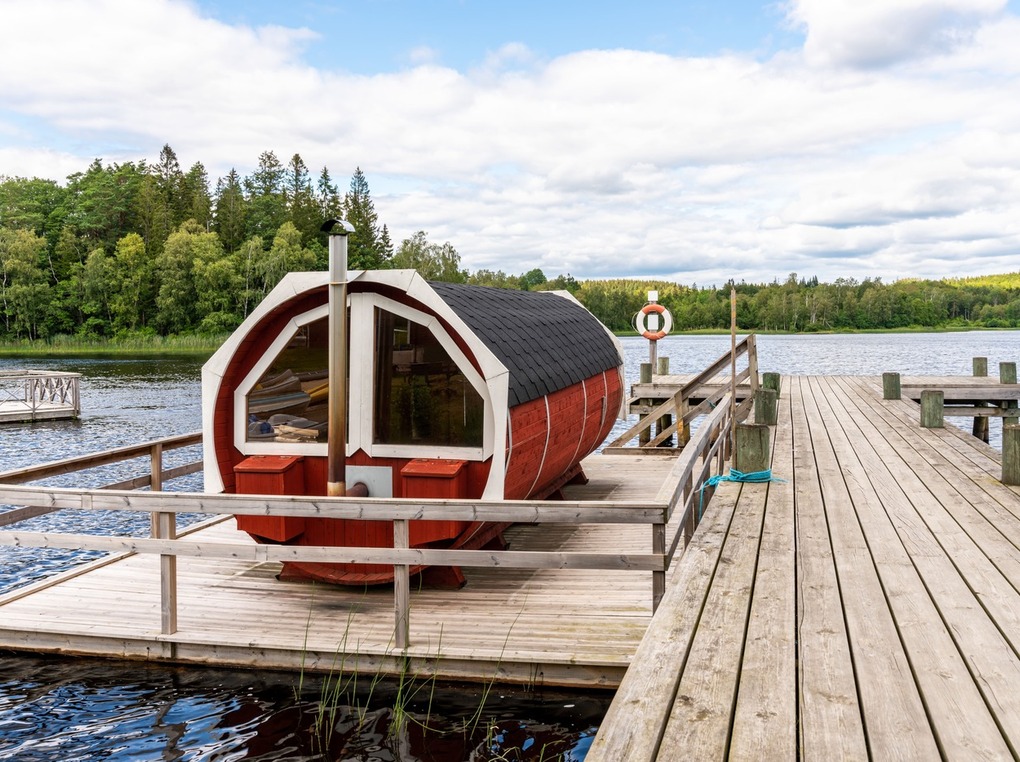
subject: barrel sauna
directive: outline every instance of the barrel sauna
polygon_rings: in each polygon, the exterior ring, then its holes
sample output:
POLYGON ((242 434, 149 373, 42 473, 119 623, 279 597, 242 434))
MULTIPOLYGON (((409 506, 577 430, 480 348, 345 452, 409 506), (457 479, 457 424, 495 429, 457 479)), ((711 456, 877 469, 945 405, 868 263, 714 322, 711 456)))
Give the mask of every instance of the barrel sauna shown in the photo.
MULTIPOLYGON (((426 281, 413 270, 351 272, 348 285, 348 414, 346 448, 347 485, 359 484, 371 497, 490 499, 554 498, 565 483, 584 477, 579 463, 605 439, 623 408, 624 386, 621 346, 607 328, 566 292, 529 292, 426 281)), ((203 418, 206 491, 253 494, 326 495, 327 470, 328 275, 323 271, 288 274, 203 367, 203 418)), ((305 545, 393 547, 390 521, 237 516, 238 527, 260 542, 305 545)), ((432 520, 410 522, 411 547, 480 548, 499 541, 505 525, 432 520)), ((393 573, 390 565, 290 563, 285 563, 282 575, 355 585, 390 583, 393 573)), ((459 570, 435 570, 437 584, 461 584, 459 570)))

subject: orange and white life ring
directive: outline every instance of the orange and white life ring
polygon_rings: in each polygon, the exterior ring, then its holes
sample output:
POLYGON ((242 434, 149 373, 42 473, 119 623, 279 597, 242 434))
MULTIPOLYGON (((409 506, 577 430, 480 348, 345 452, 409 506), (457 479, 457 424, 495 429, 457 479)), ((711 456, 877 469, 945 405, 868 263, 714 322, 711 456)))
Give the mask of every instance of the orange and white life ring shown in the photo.
POLYGON ((635 328, 643 337, 651 341, 657 341, 668 335, 672 328, 672 315, 663 305, 656 303, 648 303, 635 315, 635 328), (648 326, 648 319, 650 315, 656 315, 653 326, 648 326), (661 316, 662 326, 658 325, 661 316))

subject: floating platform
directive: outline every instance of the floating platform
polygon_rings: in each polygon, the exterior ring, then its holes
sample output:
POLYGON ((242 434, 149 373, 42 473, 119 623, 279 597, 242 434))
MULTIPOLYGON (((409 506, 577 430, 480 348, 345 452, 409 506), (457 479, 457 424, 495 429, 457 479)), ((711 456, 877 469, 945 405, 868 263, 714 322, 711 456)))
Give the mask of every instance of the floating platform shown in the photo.
MULTIPOLYGON (((918 405, 908 400, 884 400, 881 381, 857 377, 782 377, 779 424, 774 428, 772 474, 786 481, 763 484, 721 483, 682 560, 586 759, 591 762, 693 759, 1016 759, 1020 743, 1020 488, 1002 485, 1000 453, 955 427, 920 428, 918 405)), ((977 384, 946 379, 946 389, 977 384)), ((1015 386, 1001 396, 1015 398, 1015 386)), ((931 389, 932 378, 918 384, 931 389)))
MULTIPOLYGON (((173 634, 161 634, 160 556, 123 553, 0 597, 0 648, 17 650, 275 669, 403 674, 405 654, 394 643, 394 589, 352 589, 301 581, 277 581, 281 563, 180 556, 177 560, 177 629, 173 634)), ((438 674, 448 679, 613 688, 619 683, 652 616, 651 571, 514 568, 466 568, 467 585, 459 590, 411 590, 408 662, 412 674, 438 674)), ((648 525, 588 524, 518 524, 506 533, 510 551, 648 553, 652 543, 648 525)), ((591 456, 583 463, 590 483, 565 488, 566 500, 645 501, 653 499, 668 475, 659 458, 591 456)), ((181 538, 210 546, 225 542, 255 547, 229 517, 181 538)))
POLYGON ((75 419, 80 416, 80 397, 79 386, 80 374, 37 370, 0 371, 0 423, 21 423, 48 420, 75 419))

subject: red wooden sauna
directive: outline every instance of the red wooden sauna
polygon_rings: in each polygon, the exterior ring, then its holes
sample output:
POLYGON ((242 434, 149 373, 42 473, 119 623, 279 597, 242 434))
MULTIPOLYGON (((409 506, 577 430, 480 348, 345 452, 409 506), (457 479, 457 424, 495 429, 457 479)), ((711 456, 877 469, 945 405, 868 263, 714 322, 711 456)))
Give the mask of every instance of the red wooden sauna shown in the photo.
MULTIPOLYGON (((528 292, 425 281, 415 271, 352 271, 348 284, 346 484, 372 497, 491 499, 554 499, 562 485, 582 477, 580 462, 607 437, 623 405, 624 385, 621 349, 612 334, 568 293, 528 292)), ((203 368, 203 414, 206 490, 251 494, 325 495, 327 491, 328 275, 323 271, 288 274, 203 368)), ((391 521, 237 516, 238 527, 260 542, 306 545, 393 547, 391 521)), ((422 520, 410 523, 411 547, 482 547, 499 541, 504 525, 422 520)), ((342 584, 378 584, 393 581, 391 565, 286 563, 281 576, 310 578, 342 584)), ((460 584, 459 570, 436 570, 435 584, 460 584)))

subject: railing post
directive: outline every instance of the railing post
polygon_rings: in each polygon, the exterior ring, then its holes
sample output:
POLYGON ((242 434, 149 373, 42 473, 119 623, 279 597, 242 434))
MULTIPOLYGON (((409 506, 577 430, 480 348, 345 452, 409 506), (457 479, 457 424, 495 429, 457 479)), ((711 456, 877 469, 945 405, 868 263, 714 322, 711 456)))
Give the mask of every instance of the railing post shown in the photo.
MULTIPOLYGON (((655 370, 657 375, 664 376, 669 374, 669 357, 657 357, 657 366, 655 370)), ((671 416, 667 414, 659 418, 657 435, 669 428, 672 424, 671 416)), ((671 436, 662 442, 660 446, 669 447, 672 443, 671 436)), ((678 443, 682 445, 681 435, 678 431, 678 443)))
MULTIPOLYGON (((162 443, 154 443, 150 449, 150 491, 162 491, 162 443)), ((151 525, 151 535, 158 538, 158 514, 154 512, 150 515, 151 525)))
POLYGON ((944 392, 940 390, 923 390, 921 393, 921 416, 920 425, 924 428, 944 428, 944 392))
MULTIPOLYGON (((1000 383, 1005 384, 1017 384, 1017 368, 1015 362, 1000 362, 999 367, 1000 383)), ((1011 415, 1003 418, 1003 426, 1020 424, 1020 419, 1015 415, 1011 415)), ((1004 410, 1016 410, 1018 404, 1018 400, 1007 400, 1002 403, 1004 410)))
MULTIPOLYGON (((667 566, 665 557, 666 547, 666 525, 662 523, 657 523, 652 525, 652 553, 663 556, 663 566, 667 566)), ((665 569, 652 572, 652 611, 654 615, 665 592, 665 569)))
POLYGON ((749 382, 752 395, 757 391, 760 386, 760 382, 756 344, 756 336, 752 333, 747 338, 748 365, 749 371, 749 382))
MULTIPOLYGON (((397 648, 402 650, 409 647, 409 620, 410 598, 409 564, 394 564, 394 571, 395 644, 397 648)), ((393 523, 393 548, 398 549, 409 549, 409 522, 404 519, 395 519, 393 523)))
MULTIPOLYGON (((170 554, 160 555, 161 620, 161 632, 165 635, 176 633, 178 624, 177 597, 177 556, 170 554)), ((155 514, 156 522, 156 530, 155 535, 156 539, 172 540, 176 539, 176 513, 159 512, 155 514)))
MULTIPOLYGON (((639 382, 643 384, 650 384, 652 381, 652 371, 653 367, 651 363, 641 363, 639 371, 639 382)), ((651 438, 651 424, 639 432, 639 446, 647 446, 651 438)), ((651 398, 642 398, 641 403, 650 407, 653 403, 651 398)), ((639 415, 639 419, 643 419, 647 417, 646 415, 639 415)))

